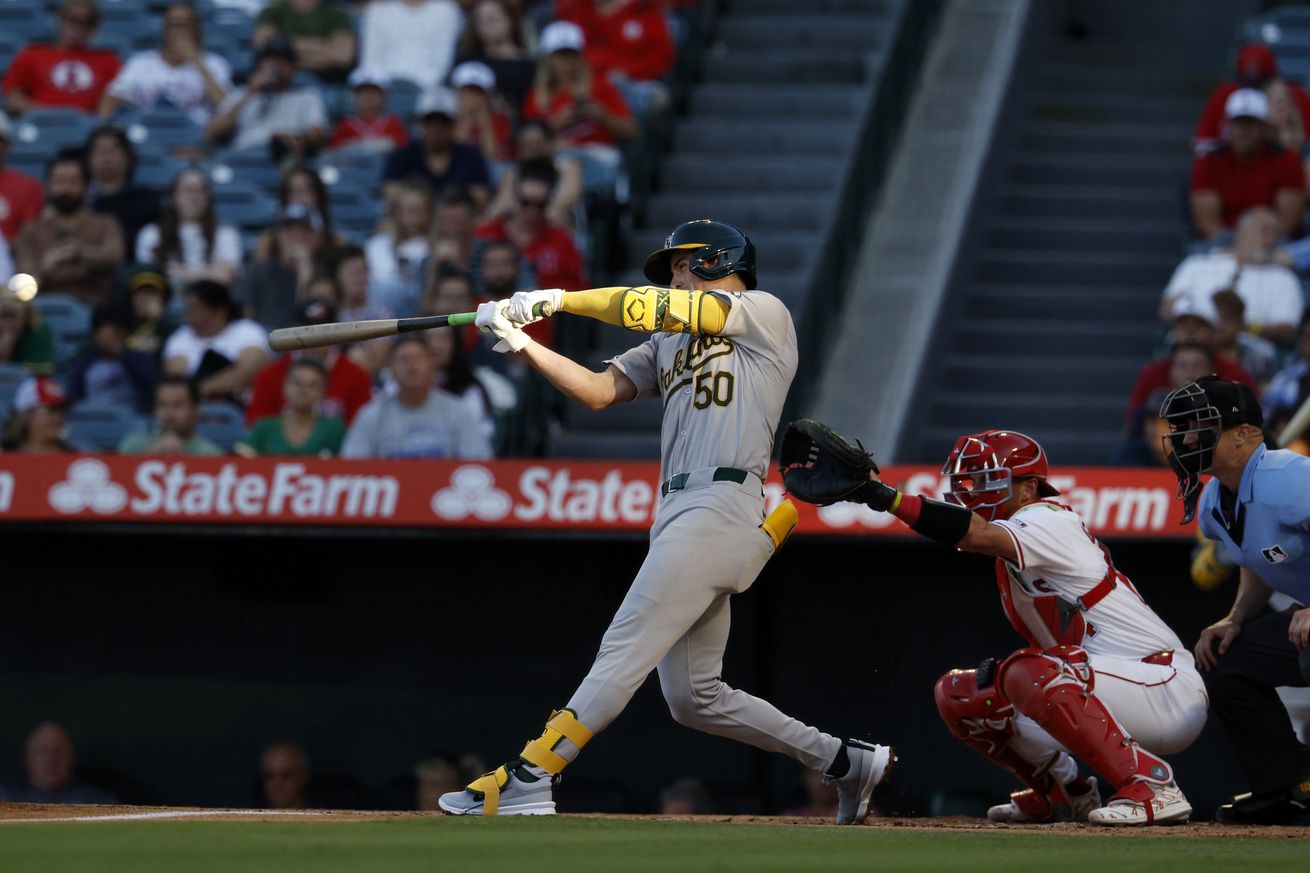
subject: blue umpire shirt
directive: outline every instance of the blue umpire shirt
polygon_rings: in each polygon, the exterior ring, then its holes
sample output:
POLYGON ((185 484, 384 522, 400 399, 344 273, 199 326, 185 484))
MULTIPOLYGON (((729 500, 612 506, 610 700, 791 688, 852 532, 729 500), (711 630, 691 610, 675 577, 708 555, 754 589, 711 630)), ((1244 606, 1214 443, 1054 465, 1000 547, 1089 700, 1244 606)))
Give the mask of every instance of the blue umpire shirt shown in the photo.
POLYGON ((1291 597, 1303 605, 1310 605, 1310 459, 1288 450, 1270 450, 1260 445, 1248 461, 1240 481, 1233 516, 1226 526, 1220 504, 1220 482, 1214 477, 1207 484, 1199 501, 1198 518, 1202 533, 1210 539, 1223 544, 1230 560, 1252 572, 1273 589, 1291 597))

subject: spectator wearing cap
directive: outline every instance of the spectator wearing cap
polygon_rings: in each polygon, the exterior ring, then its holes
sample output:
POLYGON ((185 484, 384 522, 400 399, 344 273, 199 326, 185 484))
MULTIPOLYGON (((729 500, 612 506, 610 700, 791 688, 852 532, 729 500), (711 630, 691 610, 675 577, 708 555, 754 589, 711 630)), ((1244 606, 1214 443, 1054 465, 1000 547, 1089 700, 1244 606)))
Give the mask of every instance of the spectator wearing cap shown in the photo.
POLYGON ((1222 289, 1234 289, 1247 307, 1245 318, 1251 332, 1279 341, 1291 339, 1305 304, 1300 283, 1292 269, 1277 263, 1279 226, 1277 216, 1267 207, 1257 207, 1247 211, 1238 222, 1231 248, 1187 257, 1176 269, 1162 296, 1160 311, 1161 320, 1166 323, 1172 322, 1173 306, 1186 297, 1209 298, 1222 289))
POLYGON ((104 118, 112 118, 124 109, 148 110, 164 106, 177 108, 189 116, 196 125, 205 125, 232 87, 230 66, 222 56, 203 50, 200 17, 196 7, 187 2, 173 2, 165 8, 162 19, 161 49, 133 53, 101 99, 99 114, 104 118))
POLYGON ((306 299, 309 283, 325 263, 327 242, 321 217, 317 211, 298 202, 294 202, 282 209, 274 235, 269 257, 255 262, 248 266, 236 288, 235 297, 242 304, 245 314, 269 330, 291 326, 295 317, 298 305, 306 299))
POLYGON ((79 780, 76 774, 76 751, 67 730, 59 723, 46 722, 37 726, 28 736, 22 762, 26 778, 22 784, 0 786, 0 801, 15 803, 56 804, 114 804, 119 800, 107 791, 79 780))
POLYGON ((124 260, 125 252, 121 228, 113 217, 94 212, 87 206, 88 180, 86 168, 80 151, 70 150, 58 153, 47 165, 47 205, 42 216, 24 227, 13 245, 17 270, 37 276, 44 294, 70 294, 92 305, 110 301, 115 273, 124 260))
POLYGON ((1174 445, 1184 471, 1190 459, 1193 473, 1211 474, 1194 508, 1201 534, 1216 543, 1219 553, 1241 568, 1236 596, 1228 613, 1202 631, 1193 651, 1206 684, 1211 709, 1223 726, 1246 778, 1246 791, 1218 809, 1216 819, 1225 824, 1310 824, 1310 751, 1297 737, 1276 688, 1310 685, 1310 504, 1310 459, 1273 447, 1256 394, 1245 385, 1208 378, 1188 387, 1190 394, 1170 405, 1171 426, 1181 433, 1174 445), (1293 601, 1291 606, 1274 610, 1271 599, 1275 591, 1293 601), (1201 451, 1180 453, 1193 445, 1201 451))
POLYGON ((63 0, 57 12, 58 26, 56 42, 52 44, 37 43, 28 45, 14 57, 3 79, 5 110, 18 115, 32 108, 68 108, 94 113, 108 84, 116 77, 122 65, 116 53, 111 49, 90 48, 89 44, 95 36, 100 22, 100 12, 93 0, 63 0))
MULTIPOLYGON (((247 423, 253 425, 261 419, 274 418, 282 414, 287 406, 285 388, 292 365, 301 360, 314 361, 326 375, 324 390, 315 402, 314 409, 318 415, 351 422, 372 396, 372 379, 368 372, 336 346, 302 350, 278 357, 261 370, 254 382, 251 399, 246 411, 247 423)), ((302 306, 296 321, 302 325, 331 323, 340 320, 336 309, 325 301, 313 300, 302 306)))
POLYGON ((540 49, 543 57, 539 63, 535 83, 524 103, 523 118, 543 118, 551 125, 563 147, 585 149, 593 158, 612 166, 618 164, 617 142, 636 139, 637 125, 623 96, 606 78, 592 74, 582 53, 585 46, 584 34, 577 25, 567 21, 556 21, 545 28, 541 36, 540 49))
MULTIPOLYGON (((1195 344, 1203 346, 1213 355, 1216 347, 1216 331, 1218 316, 1212 299, 1189 296, 1178 301, 1173 310, 1173 319, 1170 339, 1172 344, 1195 344)), ((1151 395, 1169 386, 1170 357, 1165 356, 1144 364, 1135 380, 1124 416, 1125 423, 1131 423, 1135 415, 1151 395)), ((1223 378, 1240 382, 1254 388, 1254 380, 1238 362, 1224 358, 1214 357, 1215 372, 1223 378)))
POLYGON ((40 182, 30 176, 6 166, 5 162, 12 142, 9 118, 0 112, 0 233, 12 244, 24 226, 40 216, 45 200, 45 192, 40 182))
POLYGON ((137 160, 135 150, 123 130, 117 127, 107 126, 93 131, 88 138, 86 146, 87 167, 90 180, 89 203, 93 211, 113 216, 118 222, 124 238, 125 250, 131 252, 136 250, 138 236, 142 228, 159 220, 160 210, 160 196, 158 191, 152 188, 135 184, 133 179, 137 160))
POLYGON ((386 73, 392 80, 405 79, 423 88, 435 87, 445 80, 453 62, 456 42, 463 27, 463 14, 454 0, 375 0, 365 7, 360 19, 360 67, 386 73))
POLYGON ((407 147, 395 150, 388 156, 382 175, 384 197, 390 203, 399 191, 401 182, 416 180, 425 184, 437 195, 450 188, 463 188, 474 198, 479 210, 485 205, 489 197, 490 176, 486 160, 478 148, 455 141, 455 119, 458 112, 457 98, 448 88, 438 87, 423 93, 416 107, 416 115, 420 120, 421 136, 407 147))
POLYGON ((201 393, 195 381, 179 375, 169 375, 160 379, 154 395, 154 425, 150 431, 130 434, 121 441, 117 451, 123 454, 143 454, 213 456, 225 454, 219 446, 197 432, 200 415, 201 393))
POLYGON ((220 223, 215 213, 209 178, 202 170, 191 168, 182 171, 173 180, 159 223, 147 225, 140 233, 136 248, 136 262, 163 264, 172 285, 180 287, 204 278, 228 285, 235 279, 242 260, 241 236, 235 227, 220 223))
POLYGON ((167 304, 171 294, 171 289, 162 267, 155 264, 136 264, 130 270, 126 279, 127 302, 132 320, 127 346, 133 350, 147 354, 160 361, 164 344, 178 326, 168 312, 167 304))
MULTIPOLYGON (((1237 55, 1233 79, 1219 84, 1211 92, 1194 132, 1193 143, 1199 155, 1222 146, 1227 101, 1234 92, 1241 89, 1266 89, 1273 82, 1281 81, 1275 55, 1268 46, 1253 42, 1242 46, 1237 55)), ((1286 82, 1302 121, 1310 121, 1310 96, 1302 86, 1286 82)))
POLYGON ((668 104, 668 94, 660 80, 671 72, 675 58, 675 46, 667 26, 663 4, 652 0, 555 0, 556 15, 562 20, 571 21, 583 30, 585 41, 585 59, 594 74, 606 77, 637 95, 641 103, 659 110, 668 104))
POLYGON ((226 285, 202 279, 184 290, 184 324, 166 342, 163 353, 164 371, 167 375, 194 380, 202 397, 217 399, 238 399, 246 393, 257 373, 269 362, 267 332, 255 322, 240 317, 239 310, 232 300, 226 285))
POLYGON ((458 107, 455 128, 456 141, 479 148, 487 162, 508 161, 511 155, 510 119, 496 106, 497 97, 495 73, 487 65, 477 61, 464 61, 451 70, 450 85, 457 93, 458 107))
POLYGON ((289 40, 294 49, 300 69, 315 73, 330 81, 342 81, 349 71, 356 54, 356 42, 352 20, 344 10, 325 0, 280 0, 263 9, 257 17, 252 40, 255 50, 260 50, 272 39, 279 37, 289 40))
MULTIPOLYGON (((295 165, 283 173, 278 191, 279 215, 293 204, 299 204, 318 216, 322 229, 322 251, 327 251, 337 246, 348 244, 348 240, 335 232, 332 219, 331 204, 324 181, 315 169, 304 165, 295 165)), ((258 261, 276 256, 277 227, 273 226, 262 232, 255 246, 252 259, 258 261)))
POLYGON ((322 144, 328 120, 326 107, 320 90, 315 87, 292 87, 296 64, 296 52, 288 39, 274 35, 263 43, 257 54, 256 67, 245 86, 229 94, 206 127, 206 137, 238 149, 269 148, 275 161, 287 158, 299 159, 314 154, 322 144))
POLYGON ((339 454, 347 427, 340 418, 325 416, 318 411, 326 395, 329 375, 322 362, 309 358, 300 358, 289 363, 282 386, 283 406, 280 415, 263 417, 256 421, 245 438, 234 447, 238 454, 253 456, 264 455, 279 456, 296 455, 330 457, 339 454))
POLYGON ((449 393, 434 387, 438 363, 423 337, 409 334, 400 337, 392 346, 389 367, 397 391, 376 396, 362 409, 349 430, 341 452, 343 458, 441 458, 488 459, 492 457, 491 444, 479 423, 470 417, 466 403, 449 393))
POLYGON ((524 121, 517 131, 515 151, 518 160, 500 175, 496 194, 488 209, 488 219, 497 218, 513 211, 521 166, 535 161, 548 160, 555 166, 557 178, 547 211, 547 218, 555 224, 577 230, 585 216, 583 205, 583 173, 581 165, 574 157, 557 152, 554 130, 542 119, 524 121))
POLYGON ((477 236, 484 241, 509 241, 515 245, 533 267, 540 287, 579 290, 587 287, 583 260, 568 230, 549 222, 547 212, 556 178, 553 163, 542 160, 521 167, 515 208, 509 215, 483 223, 478 227, 477 236))
POLYGON ((132 313, 121 304, 107 304, 95 308, 92 317, 90 345, 73 363, 66 381, 66 392, 69 402, 76 403, 85 400, 146 412, 150 410, 158 377, 156 358, 152 355, 131 349, 127 343, 132 327, 132 313))
POLYGON ((1259 206, 1271 207, 1277 214, 1280 234, 1292 236, 1299 226, 1306 199, 1306 177, 1299 155, 1284 149, 1274 141, 1270 125, 1268 99, 1256 89, 1238 89, 1228 96, 1225 108, 1224 143, 1218 149, 1195 158, 1191 179, 1191 214, 1196 231, 1205 239, 1214 239, 1235 226, 1239 217, 1249 209, 1259 206))
POLYGON ((469 8, 468 21, 457 50, 457 61, 477 60, 492 69, 496 77, 498 91, 516 109, 522 105, 534 78, 536 66, 529 49, 531 45, 521 6, 502 0, 474 0, 469 8))
POLYGON ((1265 418, 1271 422, 1288 420, 1310 395, 1310 312, 1306 313, 1299 325, 1296 341, 1297 360, 1274 375, 1262 397, 1262 401, 1265 418))
POLYGON ((1273 374, 1279 351, 1271 341, 1250 332, 1245 317, 1246 306, 1243 298, 1230 287, 1215 293, 1212 298, 1217 317, 1215 333, 1214 353, 1216 357, 1237 362, 1250 374, 1258 391, 1266 385, 1273 374))
POLYGON ((352 147, 387 152, 408 145, 410 140, 408 129, 398 117, 385 111, 390 80, 385 74, 360 68, 351 73, 349 79, 355 112, 340 119, 332 133, 329 142, 329 148, 352 147))
POLYGON ((51 376, 36 376, 28 379, 21 384, 13 400, 12 411, 0 437, 0 448, 7 452, 34 453, 69 452, 75 451, 64 439, 66 398, 58 382, 51 376))
POLYGON ((1165 384, 1152 390, 1136 409, 1131 410, 1131 418, 1127 424, 1125 440, 1112 462, 1119 466, 1166 466, 1167 462, 1160 439, 1162 433, 1158 411, 1166 393, 1214 372, 1218 357, 1210 346, 1195 341, 1183 341, 1173 343, 1168 352, 1165 384))
POLYGON ((21 300, 11 291, 0 286, 0 362, 22 364, 35 374, 52 374, 54 367, 54 337, 49 325, 43 321, 38 310, 29 302, 21 300))
POLYGON ((369 238, 364 246, 372 284, 369 297, 402 316, 415 315, 421 290, 422 265, 430 253, 429 240, 433 230, 434 211, 431 194, 425 186, 415 183, 403 183, 390 202, 390 229, 369 238))

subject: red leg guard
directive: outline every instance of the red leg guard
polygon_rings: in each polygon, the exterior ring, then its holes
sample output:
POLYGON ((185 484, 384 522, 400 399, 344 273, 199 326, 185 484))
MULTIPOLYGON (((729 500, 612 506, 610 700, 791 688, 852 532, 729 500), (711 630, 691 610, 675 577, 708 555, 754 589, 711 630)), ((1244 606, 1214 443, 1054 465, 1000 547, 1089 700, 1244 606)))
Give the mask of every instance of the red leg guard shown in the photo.
POLYGON ((1040 802, 1047 805, 1045 809, 1023 807, 1025 813, 1038 820, 1051 813, 1048 797, 1058 786, 1043 769, 1019 755, 1009 744, 1014 734, 1015 707, 1007 700, 999 686, 990 682, 991 675, 984 676, 984 687, 979 688, 979 670, 952 670, 937 681, 934 694, 939 713, 955 737, 1019 779, 1034 792, 1032 803, 1040 802))
POLYGON ((1000 667, 998 685, 1017 710, 1030 718, 1066 747, 1075 757, 1087 763, 1117 789, 1141 779, 1163 784, 1174 778, 1168 764, 1140 748, 1093 692, 1095 677, 1085 651, 1073 646, 1059 646, 1047 649, 1026 648, 1014 653, 1000 667))

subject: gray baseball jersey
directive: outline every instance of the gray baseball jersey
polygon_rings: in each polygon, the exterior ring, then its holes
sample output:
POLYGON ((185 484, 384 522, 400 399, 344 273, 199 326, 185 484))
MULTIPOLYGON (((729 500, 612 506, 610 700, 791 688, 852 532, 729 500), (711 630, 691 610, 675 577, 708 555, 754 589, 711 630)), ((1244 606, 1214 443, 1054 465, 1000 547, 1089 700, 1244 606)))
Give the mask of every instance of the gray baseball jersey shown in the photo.
POLYGON ((676 474, 708 467, 735 467, 765 477, 772 449, 773 439, 798 359, 796 334, 789 311, 777 297, 762 291, 736 292, 713 291, 715 295, 730 302, 731 307, 721 336, 660 333, 610 361, 636 385, 639 397, 659 397, 664 405, 661 444, 661 481, 676 474))
MULTIPOLYGON (((707 476, 663 498, 651 533, 649 552, 606 633, 593 666, 567 705, 593 733, 608 727, 654 668, 674 718, 684 725, 791 756, 811 768, 822 769, 833 761, 841 745, 838 739, 782 713, 770 703, 727 685, 720 677, 730 626, 730 596, 748 589, 774 552, 773 541, 759 526, 765 515, 761 481, 767 470, 775 431, 797 364, 797 341, 790 314, 781 301, 766 292, 717 292, 731 307, 720 337, 661 333, 610 361, 634 382, 640 397, 654 397, 664 404, 661 478, 719 467, 732 467, 754 473, 759 479, 714 482, 707 476)), ((578 751, 565 739, 554 751, 571 761, 578 751)))

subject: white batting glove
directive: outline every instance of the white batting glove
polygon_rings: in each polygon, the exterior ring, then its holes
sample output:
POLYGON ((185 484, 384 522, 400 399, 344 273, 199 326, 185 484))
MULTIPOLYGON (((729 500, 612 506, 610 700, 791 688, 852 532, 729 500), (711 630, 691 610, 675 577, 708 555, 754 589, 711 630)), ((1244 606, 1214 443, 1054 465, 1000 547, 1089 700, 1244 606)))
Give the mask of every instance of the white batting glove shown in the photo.
POLYGON ((506 312, 510 302, 504 300, 479 304, 475 324, 482 332, 494 334, 500 341, 493 347, 493 351, 504 353, 508 351, 518 352, 533 341, 519 327, 507 318, 506 312))
POLYGON ((508 318, 519 326, 535 322, 561 310, 564 289, 545 289, 539 290, 516 292, 509 300, 508 318), (538 312, 539 304, 545 310, 544 314, 538 312))

